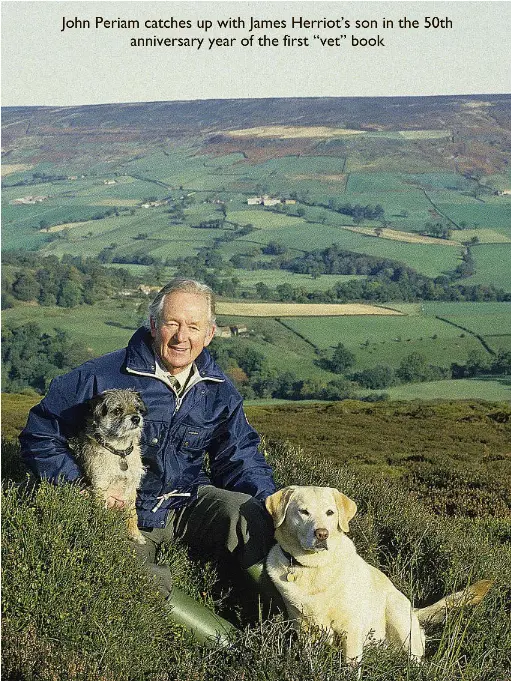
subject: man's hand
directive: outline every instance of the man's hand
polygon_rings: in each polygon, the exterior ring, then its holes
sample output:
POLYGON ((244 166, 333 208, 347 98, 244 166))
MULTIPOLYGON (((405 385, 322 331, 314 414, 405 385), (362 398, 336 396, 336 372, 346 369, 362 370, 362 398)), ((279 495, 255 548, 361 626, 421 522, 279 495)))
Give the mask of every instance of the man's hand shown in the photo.
POLYGON ((106 507, 109 509, 113 509, 120 510, 124 509, 126 504, 125 500, 119 497, 115 496, 109 496, 106 500, 106 507))
MULTIPOLYGON (((121 510, 125 508, 126 502, 122 497, 118 497, 114 495, 112 495, 106 498, 105 503, 106 508, 111 509, 121 510)), ((79 494, 87 497, 91 495, 91 488, 84 488, 79 491, 79 494)))

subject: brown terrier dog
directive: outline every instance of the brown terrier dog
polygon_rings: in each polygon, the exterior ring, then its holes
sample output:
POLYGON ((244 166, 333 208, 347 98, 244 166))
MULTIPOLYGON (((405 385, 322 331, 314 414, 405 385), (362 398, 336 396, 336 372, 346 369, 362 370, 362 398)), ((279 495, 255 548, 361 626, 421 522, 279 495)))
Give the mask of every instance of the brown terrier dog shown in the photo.
POLYGON ((143 422, 143 416, 147 411, 144 403, 138 392, 128 389, 111 389, 93 397, 88 403, 89 413, 84 431, 70 442, 70 446, 76 453, 94 493, 105 501, 112 496, 123 500, 128 514, 128 532, 130 537, 139 544, 145 544, 145 540, 138 528, 135 506, 137 491, 145 471, 141 461, 140 438, 143 422))

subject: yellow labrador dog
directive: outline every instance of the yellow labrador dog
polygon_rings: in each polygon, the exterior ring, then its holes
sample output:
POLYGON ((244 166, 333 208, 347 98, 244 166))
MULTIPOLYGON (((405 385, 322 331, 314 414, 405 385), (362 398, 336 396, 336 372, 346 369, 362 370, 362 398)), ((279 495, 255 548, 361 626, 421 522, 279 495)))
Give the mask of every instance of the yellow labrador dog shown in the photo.
POLYGON ((266 506, 274 521, 277 544, 270 550, 267 559, 267 572, 285 601, 289 617, 295 621, 297 628, 306 629, 311 624, 325 629, 332 641, 336 636, 342 638, 342 647, 346 659, 358 661, 362 656, 364 645, 371 641, 385 641, 404 648, 418 661, 423 657, 425 646, 424 622, 443 622, 446 610, 459 604, 479 602, 492 584, 488 581, 479 582, 426 608, 414 609, 406 596, 399 591, 381 571, 370 565, 357 554, 354 544, 346 535, 349 530, 349 523, 357 511, 356 503, 336 489, 321 487, 293 486, 280 490, 266 499, 266 506))

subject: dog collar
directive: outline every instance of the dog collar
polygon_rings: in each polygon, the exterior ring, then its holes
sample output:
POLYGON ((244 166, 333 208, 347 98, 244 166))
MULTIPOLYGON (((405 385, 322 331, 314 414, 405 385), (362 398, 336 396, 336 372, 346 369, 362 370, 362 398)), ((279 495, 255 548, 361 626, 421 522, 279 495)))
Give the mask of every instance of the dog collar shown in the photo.
POLYGON ((128 466, 125 458, 132 453, 134 448, 133 444, 131 444, 125 449, 117 449, 109 444, 102 438, 98 434, 94 437, 88 436, 94 440, 103 447, 115 455, 121 458, 120 466, 122 470, 127 470, 128 466))
POLYGON ((296 581, 297 577, 296 571, 294 566, 306 567, 298 561, 296 559, 293 555, 288 552, 281 546, 281 550, 285 557, 289 562, 289 566, 287 569, 287 573, 286 577, 287 581, 296 581))

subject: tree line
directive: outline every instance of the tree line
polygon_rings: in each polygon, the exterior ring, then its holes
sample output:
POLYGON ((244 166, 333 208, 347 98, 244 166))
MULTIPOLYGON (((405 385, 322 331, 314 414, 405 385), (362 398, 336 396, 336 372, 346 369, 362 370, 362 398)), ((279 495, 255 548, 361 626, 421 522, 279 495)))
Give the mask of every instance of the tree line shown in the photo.
POLYGON ((68 333, 58 328, 53 334, 42 333, 40 327, 34 323, 28 323, 17 327, 3 326, 1 335, 2 345, 1 349, 2 367, 2 391, 18 393, 29 391, 34 391, 40 394, 45 394, 51 380, 56 376, 68 371, 90 358, 91 354, 82 342, 70 337, 68 333))
MULTIPOLYGON (((331 380, 312 378, 304 379, 289 370, 283 372, 271 367, 263 353, 239 340, 215 339, 209 347, 212 354, 223 370, 230 376, 245 399, 272 398, 293 400, 316 399, 332 401, 355 398, 361 389, 383 390, 397 385, 468 377, 485 374, 498 376, 511 374, 511 352, 500 350, 494 358, 488 359, 478 353, 470 353, 465 365, 454 363, 449 367, 439 366, 431 363, 420 353, 414 352, 403 358, 398 367, 382 364, 354 372, 355 356, 340 342, 329 358, 323 357, 318 359, 317 364, 337 375, 331 380)), ((368 399, 385 399, 386 394, 375 394, 368 399)))
POLYGON ((37 301, 40 305, 47 306, 74 307, 81 304, 93 304, 107 298, 125 288, 134 288, 140 281, 127 270, 103 267, 95 259, 76 257, 66 254, 60 261, 56 256, 50 255, 42 258, 37 254, 29 252, 7 252, 2 255, 2 309, 10 308, 18 301, 37 301))
POLYGON ((259 262, 255 253, 239 254, 232 257, 228 263, 224 261, 220 252, 213 249, 202 249, 193 257, 180 258, 176 260, 178 276, 193 277, 207 282, 217 294, 276 302, 331 303, 365 302, 376 303, 432 301, 511 301, 511 293, 493 285, 464 283, 463 279, 473 273, 473 263, 470 249, 466 250, 461 263, 451 274, 430 278, 397 261, 343 250, 336 243, 325 249, 315 250, 296 257, 289 257, 287 249, 272 241, 264 249, 264 253, 274 257, 259 262), (307 290, 304 285, 294 286, 289 282, 272 287, 263 282, 256 282, 253 291, 248 291, 239 277, 232 274, 232 267, 251 270, 260 269, 284 269, 294 273, 311 275, 313 279, 324 274, 365 276, 363 278, 338 283, 326 290, 307 290))
MULTIPOLYGON (((375 220, 384 221, 384 208, 379 203, 375 206, 368 205, 354 204, 348 202, 340 203, 338 200, 331 198, 328 203, 328 208, 338 213, 350 216, 355 224, 358 224, 365 220, 375 220)), ((323 205, 318 203, 317 205, 323 205)))

